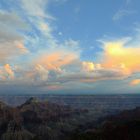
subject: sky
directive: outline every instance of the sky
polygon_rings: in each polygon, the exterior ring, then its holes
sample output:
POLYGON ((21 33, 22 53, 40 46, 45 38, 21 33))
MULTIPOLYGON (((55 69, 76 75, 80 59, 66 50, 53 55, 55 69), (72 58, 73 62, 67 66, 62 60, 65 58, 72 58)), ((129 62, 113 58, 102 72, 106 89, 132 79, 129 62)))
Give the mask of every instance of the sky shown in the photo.
POLYGON ((0 0, 0 94, 28 94, 32 93, 37 94, 46 93, 81 94, 129 94, 140 93, 140 15, 139 0, 60 0, 0 0))

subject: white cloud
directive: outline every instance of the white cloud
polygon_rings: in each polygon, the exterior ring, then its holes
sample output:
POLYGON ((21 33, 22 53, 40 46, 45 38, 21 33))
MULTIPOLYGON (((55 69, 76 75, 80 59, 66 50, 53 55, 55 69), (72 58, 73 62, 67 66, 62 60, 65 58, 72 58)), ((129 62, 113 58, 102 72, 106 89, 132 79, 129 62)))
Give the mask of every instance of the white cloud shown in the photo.
POLYGON ((132 14, 135 14, 137 12, 133 10, 134 11, 130 10, 132 11, 128 10, 122 9, 118 11, 117 11, 113 17, 113 20, 116 21, 122 19, 124 17, 128 16, 132 14))
POLYGON ((53 17, 49 14, 45 12, 45 9, 48 4, 48 0, 22 0, 22 6, 25 11, 31 16, 42 17, 43 18, 54 19, 54 17, 53 17))
POLYGON ((27 28, 27 24, 18 16, 13 13, 10 13, 2 11, 0 13, 0 27, 1 25, 0 32, 0 63, 9 63, 9 60, 12 60, 12 58, 28 52, 27 48, 24 45, 24 39, 23 35, 19 32, 16 30, 23 29, 21 30, 26 30, 27 28))
POLYGON ((14 29, 24 29, 24 30, 29 28, 27 24, 26 25, 25 21, 20 18, 16 13, 12 12, 11 13, 9 12, 4 11, 0 11, 0 23, 7 26, 8 29, 8 26, 12 27, 14 29))

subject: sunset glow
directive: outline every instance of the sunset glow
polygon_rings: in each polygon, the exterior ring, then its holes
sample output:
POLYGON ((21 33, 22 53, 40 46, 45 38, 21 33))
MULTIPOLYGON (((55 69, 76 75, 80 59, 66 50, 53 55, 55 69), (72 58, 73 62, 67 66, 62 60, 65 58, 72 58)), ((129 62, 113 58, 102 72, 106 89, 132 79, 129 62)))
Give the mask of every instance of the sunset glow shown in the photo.
POLYGON ((117 93, 133 91, 137 93, 140 87, 139 83, 140 73, 140 29, 139 25, 140 19, 138 15, 140 9, 136 6, 140 4, 138 0, 134 1, 132 8, 129 2, 119 0, 114 3, 110 0, 106 3, 96 1, 96 4, 80 0, 76 2, 73 0, 27 0, 16 1, 6 0, 7 1, 2 0, 0 3, 0 23, 1 27, 0 32, 0 82, 2 87, 11 87, 15 88, 17 84, 19 88, 18 90, 22 92, 23 89, 30 89, 30 91, 36 89, 40 91, 56 91, 61 92, 65 90, 69 91, 73 89, 75 93, 84 91, 96 93, 104 93, 103 87, 108 87, 108 92, 114 91, 114 86, 116 94, 117 93), (101 3, 105 6, 101 9, 101 3), (66 12, 68 8, 71 12, 66 12), (136 87, 131 85, 137 85, 137 89, 136 87), (136 11, 131 13, 134 9, 136 11), (120 87, 122 91, 119 90, 120 87))

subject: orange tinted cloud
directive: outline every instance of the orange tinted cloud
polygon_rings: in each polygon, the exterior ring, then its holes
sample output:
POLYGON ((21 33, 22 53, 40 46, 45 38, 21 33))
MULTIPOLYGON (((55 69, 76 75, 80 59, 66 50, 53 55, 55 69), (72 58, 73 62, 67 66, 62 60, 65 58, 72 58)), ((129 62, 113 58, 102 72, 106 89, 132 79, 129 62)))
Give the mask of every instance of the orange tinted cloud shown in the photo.
POLYGON ((136 80, 132 80, 130 83, 131 86, 134 86, 140 84, 140 79, 134 79, 136 80))
POLYGON ((42 65, 49 70, 57 70, 61 67, 67 65, 71 63, 75 60, 78 59, 78 55, 72 52, 58 51, 54 51, 56 52, 53 52, 49 54, 44 55, 38 59, 40 60, 37 61, 37 63, 42 65))
POLYGON ((29 52, 27 48, 25 47, 23 43, 16 41, 18 42, 14 42, 16 43, 16 47, 19 49, 20 49, 21 53, 28 53, 29 52))
POLYGON ((15 76, 14 72, 9 64, 7 64, 5 65, 0 67, 0 81, 4 81, 8 80, 12 79, 10 80, 14 79, 15 76))
POLYGON ((63 88, 62 86, 58 85, 51 85, 47 86, 47 89, 52 90, 59 90, 63 88))
POLYGON ((93 62, 89 62, 83 61, 85 62, 82 62, 84 72, 85 71, 93 71, 95 68, 95 66, 93 62))
POLYGON ((13 70, 12 70, 10 65, 8 64, 7 63, 4 67, 6 72, 7 72, 8 76, 8 78, 13 79, 14 78, 14 74, 13 70))
POLYGON ((27 54, 25 53, 30 52, 28 50, 24 45, 22 41, 8 41, 10 42, 6 41, 8 42, 0 42, 0 63, 4 64, 12 60, 12 58, 14 58, 23 54, 27 54))
POLYGON ((140 70, 140 48, 136 47, 138 48, 131 46, 133 47, 126 47, 124 42, 123 41, 120 41, 116 42, 111 42, 105 43, 105 50, 104 55, 103 66, 106 68, 117 68, 121 69, 124 74, 130 74, 134 72, 139 72, 140 70))

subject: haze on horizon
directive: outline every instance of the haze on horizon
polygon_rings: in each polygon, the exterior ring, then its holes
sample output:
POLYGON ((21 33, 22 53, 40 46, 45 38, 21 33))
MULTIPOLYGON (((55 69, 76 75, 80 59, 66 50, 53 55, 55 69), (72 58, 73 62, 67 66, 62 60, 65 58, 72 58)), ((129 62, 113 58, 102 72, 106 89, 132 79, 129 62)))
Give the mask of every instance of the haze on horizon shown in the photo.
POLYGON ((118 1, 108 0, 104 1, 100 0, 19 0, 1 0, 0 3, 0 81, 0 93, 57 93, 90 93, 97 94, 109 93, 113 94, 116 93, 139 93, 140 89, 140 13, 140 0, 116 0, 118 1))

